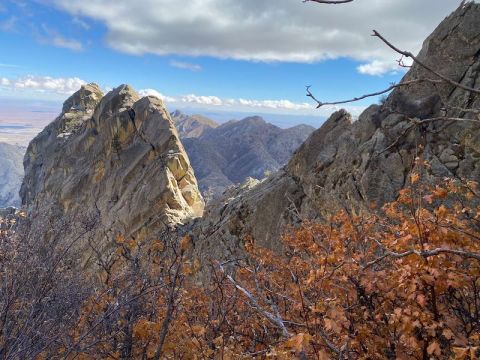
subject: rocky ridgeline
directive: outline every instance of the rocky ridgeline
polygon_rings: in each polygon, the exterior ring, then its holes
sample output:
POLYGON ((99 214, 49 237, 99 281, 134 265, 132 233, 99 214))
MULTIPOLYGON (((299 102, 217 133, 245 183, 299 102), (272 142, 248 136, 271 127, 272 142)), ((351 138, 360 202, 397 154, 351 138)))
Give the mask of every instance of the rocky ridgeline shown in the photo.
POLYGON ((186 153, 179 139, 173 123, 161 100, 153 97, 140 98, 130 86, 122 85, 104 96, 96 84, 88 84, 66 101, 61 115, 49 125, 30 143, 25 156, 25 177, 21 189, 22 202, 27 207, 32 227, 30 231, 40 236, 61 238, 67 245, 73 240, 81 253, 82 265, 94 261, 94 255, 108 256, 112 243, 118 235, 137 238, 165 231, 192 218, 202 215, 204 203, 186 153))
MULTIPOLYGON (((349 114, 342 110, 335 113, 303 143, 283 169, 261 182, 251 179, 241 187, 227 191, 224 198, 215 200, 205 209, 192 168, 169 115, 159 99, 149 97, 140 99, 130 87, 124 85, 103 96, 96 85, 88 85, 67 100, 61 115, 31 142, 25 158, 25 178, 21 192, 22 201, 28 208, 32 231, 50 238, 55 230, 62 239, 75 241, 84 252, 81 257, 83 264, 92 262, 95 256, 108 256, 112 242, 119 233, 127 237, 160 236, 163 231, 175 228, 193 235, 194 255, 201 260, 207 257, 221 259, 242 255, 244 236, 251 235, 258 244, 278 249, 280 235, 286 225, 297 223, 303 219, 320 219, 341 209, 357 212, 392 201, 406 184, 415 165, 415 158, 420 155, 430 163, 427 176, 433 180, 447 176, 480 180, 480 128, 477 114, 461 110, 465 108, 480 108, 480 97, 447 83, 437 84, 422 82, 395 89, 383 105, 372 105, 354 122, 349 114), (418 125, 419 121, 440 116, 460 118, 465 121, 431 121, 418 125), (184 226, 185 221, 198 218, 184 226)), ((418 58, 437 71, 466 86, 479 88, 480 81, 480 4, 468 3, 446 18, 425 42, 418 58)), ((436 77, 422 67, 414 65, 402 81, 436 77)), ((203 124, 200 137, 208 137, 215 129, 203 124)), ((260 119, 252 118, 247 123, 258 123, 260 119)))
MULTIPOLYGON (((374 203, 378 206, 395 199, 399 190, 405 186, 413 169, 418 154, 431 164, 427 175, 431 178, 454 177, 480 180, 480 123, 473 121, 434 121, 415 126, 415 121, 442 116, 479 120, 478 114, 462 111, 462 108, 480 108, 480 96, 467 92, 448 83, 435 84, 424 82, 398 88, 393 91, 383 105, 371 105, 354 123, 350 114, 343 110, 336 112, 304 142, 283 170, 258 185, 253 184, 208 206, 202 219, 195 224, 196 252, 198 257, 232 258, 241 254, 244 235, 251 234, 258 244, 272 248, 278 247, 280 234, 285 225, 298 223, 302 219, 320 219, 341 209, 358 212, 368 208, 374 203), (451 105, 447 110, 442 110, 445 104, 451 105)), ((446 18, 425 42, 418 58, 426 64, 455 81, 470 87, 480 88, 480 4, 468 3, 446 18)), ((429 78, 436 78, 434 74, 415 64, 402 81, 429 78)))
POLYGON ((265 175, 276 171, 286 164, 294 152, 315 129, 307 125, 299 125, 286 129, 282 129, 265 121, 262 117, 256 116, 248 117, 238 121, 233 120, 221 125, 214 126, 204 118, 197 116, 188 116, 177 111, 172 115, 195 172, 201 192, 209 198, 215 198, 229 187, 243 182, 249 177, 263 179, 265 175))

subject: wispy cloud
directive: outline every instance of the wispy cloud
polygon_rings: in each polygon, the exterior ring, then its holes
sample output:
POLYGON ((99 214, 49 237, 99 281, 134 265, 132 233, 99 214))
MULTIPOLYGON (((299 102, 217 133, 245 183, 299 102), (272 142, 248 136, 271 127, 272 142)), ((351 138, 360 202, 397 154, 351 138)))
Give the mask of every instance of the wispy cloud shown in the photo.
POLYGON ((181 69, 190 70, 188 71, 198 72, 202 70, 202 68, 200 65, 192 63, 179 61, 173 60, 171 60, 169 64, 170 64, 170 66, 181 69))
POLYGON ((78 26, 82 28, 87 31, 90 30, 91 26, 86 22, 80 18, 75 16, 74 18, 73 16, 72 22, 73 24, 78 26))
POLYGON ((19 65, 4 63, 0 63, 0 67, 7 68, 17 68, 21 67, 19 65))
POLYGON ((16 26, 18 21, 18 18, 15 16, 10 16, 9 18, 5 20, 0 22, 0 31, 8 32, 12 32, 16 30, 16 26))
POLYGON ((48 27, 46 24, 42 24, 41 28, 42 32, 38 36, 39 42, 45 44, 67 49, 78 52, 83 50, 83 44, 79 41, 75 39, 67 38, 65 37, 57 31, 48 27))

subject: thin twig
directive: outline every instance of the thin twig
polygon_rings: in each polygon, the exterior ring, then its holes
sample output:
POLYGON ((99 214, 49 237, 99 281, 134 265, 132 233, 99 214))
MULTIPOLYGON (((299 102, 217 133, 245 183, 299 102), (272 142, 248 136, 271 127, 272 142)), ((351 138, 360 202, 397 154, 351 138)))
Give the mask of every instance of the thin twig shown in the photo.
POLYGON ((462 89, 476 94, 480 94, 480 89, 476 89, 471 87, 466 86, 451 79, 444 75, 443 75, 436 71, 419 59, 409 51, 403 51, 398 48, 386 39, 377 31, 373 30, 372 36, 377 37, 385 43, 389 47, 396 52, 404 56, 405 57, 410 58, 416 63, 438 77, 454 86, 462 89))
POLYGON ((362 267, 364 270, 376 264, 389 257, 396 259, 403 258, 412 255, 416 255, 425 258, 427 258, 441 254, 451 254, 461 256, 461 257, 474 259, 480 261, 480 254, 463 250, 459 250, 444 248, 438 248, 431 250, 417 251, 419 250, 411 250, 400 253, 394 252, 389 250, 384 247, 381 243, 377 242, 385 252, 385 254, 378 258, 374 260, 369 262, 362 267))
POLYGON ((251 293, 243 287, 230 275, 226 273, 223 264, 219 264, 219 268, 226 277, 235 287, 235 288, 241 292, 249 299, 251 307, 264 317, 270 322, 281 330, 284 337, 290 337, 291 335, 285 325, 283 319, 278 315, 280 314, 275 315, 266 310, 262 307, 251 293))
POLYGON ((412 85, 413 84, 426 82, 431 83, 442 83, 442 80, 426 79, 417 79, 415 80, 408 81, 401 83, 395 84, 391 84, 390 87, 380 91, 363 95, 347 100, 338 101, 332 102, 323 102, 319 100, 314 96, 310 90, 311 86, 307 86, 306 91, 307 89, 307 96, 313 99, 317 104, 317 108, 327 105, 336 105, 354 102, 370 97, 378 96, 389 92, 396 88, 412 85))

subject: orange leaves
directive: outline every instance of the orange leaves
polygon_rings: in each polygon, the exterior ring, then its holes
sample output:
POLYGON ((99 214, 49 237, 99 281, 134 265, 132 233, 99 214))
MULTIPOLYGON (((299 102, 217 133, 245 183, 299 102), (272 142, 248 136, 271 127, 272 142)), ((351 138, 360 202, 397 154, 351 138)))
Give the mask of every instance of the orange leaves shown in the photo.
POLYGON ((427 352, 429 355, 433 355, 440 356, 442 352, 441 349, 440 345, 435 341, 433 341, 427 348, 427 352))
POLYGON ((411 183, 413 184, 417 183, 419 181, 420 177, 421 176, 417 173, 413 173, 410 175, 411 183))
POLYGON ((182 252, 186 252, 190 247, 192 243, 192 240, 190 236, 188 235, 187 235, 183 237, 180 242, 180 249, 182 252))
POLYGON ((296 351, 296 352, 300 352, 304 350, 304 349, 312 340, 313 339, 311 335, 303 333, 298 333, 285 342, 284 346, 288 349, 292 349, 296 351))
POLYGON ((152 242, 150 246, 151 251, 158 252, 163 252, 165 248, 165 247, 164 243, 160 240, 156 240, 152 242))
MULTIPOLYGON (((162 260, 152 264, 149 257, 142 258, 139 265, 125 255, 124 266, 116 266, 111 275, 116 286, 111 292, 112 298, 90 299, 81 326, 88 326, 121 298, 127 289, 133 289, 130 299, 152 284, 172 284, 172 264, 182 263, 182 282, 179 286, 172 321, 165 341, 163 358, 259 358, 292 359, 300 357, 325 359, 334 358, 339 349, 349 349, 350 359, 423 358, 426 352, 429 358, 446 358, 450 356, 463 360, 478 358, 480 339, 474 335, 479 329, 471 309, 480 307, 478 296, 480 264, 478 260, 447 253, 422 257, 422 252, 440 248, 480 252, 478 226, 470 219, 476 216, 476 208, 469 209, 458 184, 449 181, 429 188, 415 172, 410 179, 416 189, 403 189, 397 202, 386 205, 382 211, 350 216, 345 210, 333 216, 330 222, 319 223, 305 222, 297 228, 292 227, 283 237, 284 246, 273 250, 258 248, 251 236, 245 239, 246 258, 228 263, 233 269, 230 275, 253 296, 247 299, 215 266, 208 283, 196 287, 189 276, 209 267, 187 256, 193 241, 188 235, 172 245, 183 253, 176 259, 169 258, 168 242, 163 239, 151 242, 144 249, 162 260), (265 313, 281 320, 292 336, 286 339, 281 326, 265 313), (139 273, 134 272, 136 266, 142 267, 139 273), (286 249, 286 254, 280 254, 280 249, 286 249)), ((153 356, 159 340, 160 326, 164 320, 171 287, 161 287, 139 297, 138 304, 121 310, 106 329, 122 334, 132 331, 134 357, 146 353, 148 358, 153 356), (139 312, 132 315, 132 308, 139 312)), ((126 240, 121 236, 116 243, 128 250, 126 240)), ((126 335, 116 340, 119 345, 127 339, 126 335)), ((134 255, 141 251, 142 245, 135 247, 134 255)), ((105 330, 107 340, 112 333, 105 330)))
POLYGON ((448 193, 448 191, 444 188, 437 185, 434 191, 433 190, 433 194, 436 198, 440 199, 443 199, 447 197, 448 193))
POLYGON ((443 204, 439 206, 435 211, 436 216, 441 219, 445 218, 448 212, 447 208, 443 205, 443 204))
POLYGON ((413 203, 412 192, 413 191, 409 188, 405 188, 401 190, 400 190, 398 199, 399 203, 403 204, 408 205, 413 203))
POLYGON ((416 296, 416 300, 417 302, 421 307, 425 307, 425 306, 427 302, 425 295, 421 294, 420 294, 416 296))
POLYGON ((342 329, 342 328, 337 321, 327 318, 324 319, 325 329, 328 331, 332 331, 337 334, 340 334, 342 329))
POLYGON ((161 325, 157 323, 149 321, 145 319, 140 319, 134 324, 133 329, 133 336, 139 340, 144 342, 148 340, 156 333, 160 330, 161 325))
POLYGON ((201 336, 205 335, 206 331, 206 328, 204 326, 200 325, 193 325, 192 327, 192 331, 195 336, 201 336))

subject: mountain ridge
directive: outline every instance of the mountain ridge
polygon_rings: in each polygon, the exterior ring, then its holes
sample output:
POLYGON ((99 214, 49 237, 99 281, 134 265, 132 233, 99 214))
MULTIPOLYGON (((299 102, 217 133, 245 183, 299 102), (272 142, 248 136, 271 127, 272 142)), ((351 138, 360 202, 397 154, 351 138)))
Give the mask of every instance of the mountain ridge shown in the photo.
POLYGON ((234 120, 221 124, 214 128, 203 129, 202 133, 198 136, 181 137, 194 169, 202 192, 208 196, 218 196, 230 186, 243 182, 249 177, 261 179, 268 173, 276 171, 287 163, 288 159, 314 129, 310 126, 301 124, 286 129, 282 129, 266 121, 260 116, 251 116, 240 120, 234 120))
MULTIPOLYGON (((398 192, 408 183, 419 155, 429 164, 424 178, 432 183, 445 177, 479 180, 480 176, 480 126, 474 112, 463 112, 462 108, 480 108, 480 97, 449 83, 417 82, 394 89, 383 105, 372 105, 362 113, 356 122, 346 110, 337 111, 301 145, 284 168, 261 183, 252 183, 212 203, 206 208, 204 217, 193 225, 196 241, 196 256, 229 259, 243 256, 243 239, 249 235, 258 245, 274 249, 280 245, 280 237, 286 226, 298 224, 305 220, 322 221, 341 209, 356 215, 395 200, 398 192), (423 124, 418 122, 427 119, 442 119, 442 117, 461 118, 467 121, 428 121, 423 124)), ((418 58, 432 68, 465 86, 478 86, 480 82, 480 39, 478 35, 478 20, 480 16, 480 4, 468 3, 447 17, 425 41, 418 58)), ((415 63, 401 81, 407 82, 417 79, 431 78, 432 73, 415 63)))

